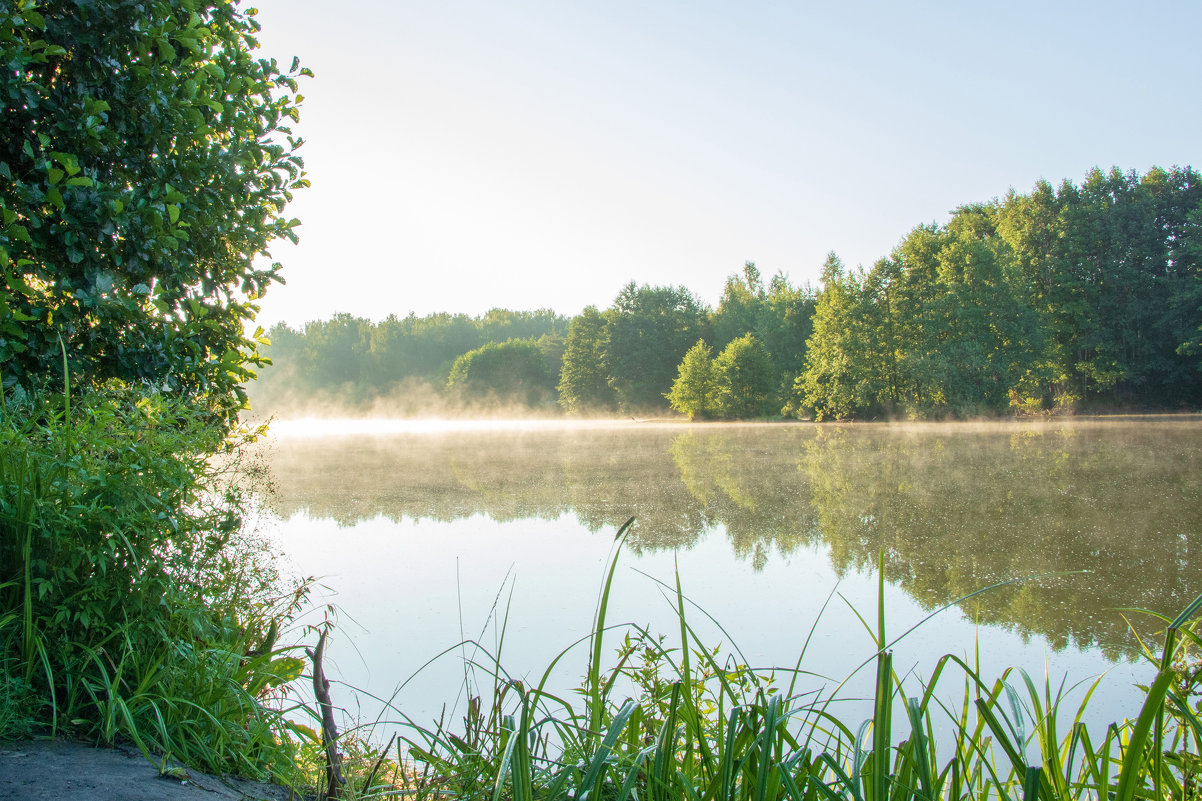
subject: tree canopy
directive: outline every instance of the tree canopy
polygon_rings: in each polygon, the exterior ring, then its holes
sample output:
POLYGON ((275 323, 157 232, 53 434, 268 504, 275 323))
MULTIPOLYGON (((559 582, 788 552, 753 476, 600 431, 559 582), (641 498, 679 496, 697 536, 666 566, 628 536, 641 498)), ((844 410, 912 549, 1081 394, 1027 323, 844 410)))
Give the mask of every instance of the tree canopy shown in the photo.
POLYGON ((605 310, 590 306, 570 322, 550 312, 491 311, 482 318, 446 314, 371 322, 336 319, 307 325, 303 332, 273 328, 272 358, 302 368, 287 384, 382 394, 413 377, 442 388, 455 358, 489 342, 546 337, 557 346, 544 348, 564 411, 613 410, 654 413, 667 407, 691 416, 739 418, 775 415, 826 418, 990 416, 1077 410, 1195 408, 1202 398, 1202 185, 1192 167, 1136 173, 1090 171, 1082 185, 1038 183, 1031 192, 958 207, 946 222, 917 225, 890 254, 868 267, 847 268, 833 252, 822 267, 821 290, 792 285, 782 272, 767 281, 750 261, 726 279, 716 310, 707 307, 685 287, 626 284, 605 310), (335 325, 359 327, 335 348, 326 328, 335 325))
POLYGON ((1189 167, 1144 174, 1092 171, 1080 188, 1067 181, 1057 190, 1041 181, 1031 194, 957 208, 946 225, 918 225, 891 254, 866 271, 847 272, 830 261, 824 274, 804 369, 795 384, 800 406, 820 418, 874 415, 942 416, 1085 408, 1170 408, 1196 404, 1202 396, 1202 366, 1193 347, 1202 315, 1202 179, 1189 167))
POLYGON ((0 131, 0 371, 5 386, 62 381, 61 352, 65 350, 72 381, 88 385, 114 379, 147 383, 183 393, 231 418, 245 397, 241 385, 259 363, 256 340, 243 332, 257 309, 256 301, 278 277, 279 264, 262 265, 272 240, 295 237, 296 221, 283 215, 293 191, 307 184, 291 123, 298 118, 298 77, 308 73, 295 62, 287 70, 255 53, 258 22, 231 0, 44 2, 20 0, 0 11, 0 98, 4 121, 0 131))
POLYGON ((517 402, 532 406, 542 405, 554 396, 554 379, 538 341, 511 339, 501 343, 490 343, 463 354, 454 362, 448 378, 447 389, 467 398, 517 402))
POLYGON ((671 388, 680 361, 699 336, 706 334, 705 306, 685 287, 639 286, 632 282, 621 290, 614 302, 607 326, 609 345, 607 352, 611 383, 623 408, 634 410, 663 407, 665 393, 671 388))

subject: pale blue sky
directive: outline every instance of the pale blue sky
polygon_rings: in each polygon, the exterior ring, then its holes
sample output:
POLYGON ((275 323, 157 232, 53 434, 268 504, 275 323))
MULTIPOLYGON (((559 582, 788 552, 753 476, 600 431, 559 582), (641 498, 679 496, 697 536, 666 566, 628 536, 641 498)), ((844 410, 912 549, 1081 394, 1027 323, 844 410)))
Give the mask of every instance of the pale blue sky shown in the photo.
POLYGON ((299 323, 344 311, 376 319, 393 314, 548 308, 572 315, 589 303, 606 308, 624 283, 683 284, 715 304, 726 276, 754 260, 766 275, 782 270, 796 283, 815 281, 826 253, 834 249, 848 265, 871 265, 920 222, 942 222, 957 205, 1029 190, 1038 179, 1080 181, 1091 167, 1202 166, 1202 62, 1194 43, 1202 29, 1202 3, 1004 3, 608 2, 439 0, 432 2, 261 0, 262 49, 286 64, 295 54, 318 75, 303 84, 302 149, 313 184, 289 209, 303 221, 300 246, 275 246, 288 285, 274 287, 263 303, 262 323, 299 323))

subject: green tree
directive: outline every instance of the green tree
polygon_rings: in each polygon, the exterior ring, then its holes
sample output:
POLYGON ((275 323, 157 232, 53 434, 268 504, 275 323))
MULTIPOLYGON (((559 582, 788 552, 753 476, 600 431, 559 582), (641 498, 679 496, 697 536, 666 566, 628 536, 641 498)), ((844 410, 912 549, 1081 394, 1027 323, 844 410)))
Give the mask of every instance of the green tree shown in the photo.
POLYGON ((678 412, 686 414, 691 421, 698 417, 709 417, 715 410, 716 375, 711 348, 701 339, 687 352, 678 367, 678 375, 666 397, 672 409, 678 412))
POLYGON ((872 356, 879 349, 877 341, 878 330, 874 323, 875 314, 869 295, 863 288, 863 276, 845 271, 841 261, 834 253, 829 253, 823 268, 822 289, 818 294, 813 321, 813 333, 808 341, 805 358, 805 368, 795 381, 793 398, 785 411, 798 414, 812 411, 816 420, 832 417, 838 419, 869 413, 877 410, 880 388, 880 363, 873 363, 872 356))
POLYGON ((0 100, 4 122, 0 129, 0 369, 5 384, 61 381, 60 338, 66 350, 73 382, 90 386, 111 378, 146 382, 181 393, 232 419, 246 397, 240 385, 258 364, 257 342, 243 331, 257 310, 256 301, 278 276, 279 264, 260 265, 273 239, 294 238, 296 222, 282 214, 295 189, 307 185, 290 123, 298 118, 297 76, 308 73, 294 62, 290 71, 252 53, 259 24, 232 0, 69 3, 20 0, 0 10, 0 100))
POLYGON ((591 408, 612 409, 616 403, 616 397, 609 383, 609 373, 607 365, 608 333, 605 316, 594 306, 588 306, 569 325, 558 385, 559 403, 566 411, 577 412, 591 408))
POLYGON ((808 287, 793 287, 784 275, 778 273, 772 279, 755 335, 769 351, 775 373, 774 405, 778 411, 787 404, 790 398, 794 379, 803 369, 807 342, 813 331, 813 318, 816 304, 815 293, 808 287))
POLYGON ((761 329, 767 298, 767 294, 759 271, 753 262, 746 262, 741 275, 728 276, 717 310, 712 315, 715 347, 722 348, 735 339, 748 333, 758 333, 761 329))
POLYGON ((746 334, 729 343, 713 362, 713 409, 719 416, 742 419, 760 417, 773 413, 780 406, 774 401, 777 382, 770 355, 762 343, 753 334, 746 334))
POLYGON ((258 335, 245 335, 260 296, 277 277, 278 265, 257 266, 273 239, 292 236, 296 222, 282 215, 293 190, 306 185, 290 122, 297 118, 297 65, 286 71, 254 53, 257 23, 232 0, 10 0, 0 6, 0 402, 0 685, 23 684, 30 714, 98 743, 123 740, 213 772, 262 773, 295 781, 296 747, 282 710, 266 709, 264 699, 304 667, 274 645, 305 592, 280 602, 278 577, 240 525, 249 500, 236 416, 246 397, 240 385, 260 363, 258 335))
POLYGON ((357 385, 363 377, 369 351, 372 324, 369 320, 344 313, 336 313, 329 320, 308 322, 304 329, 304 346, 300 358, 298 377, 302 385, 310 390, 348 391, 348 385, 357 385))
POLYGON ((677 365, 695 341, 705 335, 703 304, 684 287, 665 287, 637 286, 632 282, 622 289, 607 317, 608 361, 611 383, 623 408, 632 410, 662 407, 677 373, 677 365))
POLYGON ((529 340, 508 340, 502 343, 491 343, 463 354, 453 364, 447 383, 447 389, 467 400, 496 400, 521 403, 532 406, 546 403, 552 396, 554 384, 543 349, 538 342, 529 340))

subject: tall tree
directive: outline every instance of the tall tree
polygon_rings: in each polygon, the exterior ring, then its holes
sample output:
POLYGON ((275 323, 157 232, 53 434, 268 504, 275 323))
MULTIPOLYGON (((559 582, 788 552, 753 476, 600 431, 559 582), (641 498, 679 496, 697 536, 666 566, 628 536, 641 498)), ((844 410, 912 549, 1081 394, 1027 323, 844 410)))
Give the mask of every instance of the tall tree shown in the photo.
POLYGON ((757 333, 760 329, 767 299, 767 294, 758 268, 751 262, 746 262, 741 275, 728 276, 718 307, 712 315, 712 321, 715 348, 724 348, 729 342, 748 333, 757 333))
POLYGON ((701 339, 687 352, 678 367, 678 375, 666 397, 672 409, 687 415, 690 421, 700 417, 710 417, 715 411, 715 371, 711 348, 701 339))
POLYGON ((569 325, 558 384, 559 402, 566 411, 577 412, 591 409, 613 409, 617 397, 609 383, 609 372, 607 363, 608 333, 605 316, 594 306, 588 306, 569 325))
POLYGON ((704 338, 703 304, 684 287, 668 287, 636 286, 632 281, 619 293, 607 319, 608 357, 611 383, 623 408, 634 410, 661 408, 674 380, 680 360, 698 338, 704 338))
POLYGON ((714 404, 714 411, 720 416, 741 419, 761 417, 774 413, 780 407, 775 401, 776 377, 768 351, 753 334, 745 334, 729 343, 713 362, 714 404))
POLYGON ((772 278, 755 335, 769 351, 775 375, 774 402, 778 411, 789 402, 794 379, 803 369, 807 342, 812 333, 816 300, 814 291, 806 286, 794 288, 783 274, 778 273, 772 278))
POLYGON ((816 420, 831 418, 839 419, 872 412, 876 407, 882 383, 879 379, 879 364, 872 363, 872 356, 878 349, 873 341, 876 331, 871 322, 870 301, 862 290, 862 276, 846 272, 840 260, 833 252, 827 255, 822 274, 822 290, 818 293, 813 322, 813 333, 807 345, 804 370, 795 380, 794 395, 786 411, 799 414, 811 411, 816 420))

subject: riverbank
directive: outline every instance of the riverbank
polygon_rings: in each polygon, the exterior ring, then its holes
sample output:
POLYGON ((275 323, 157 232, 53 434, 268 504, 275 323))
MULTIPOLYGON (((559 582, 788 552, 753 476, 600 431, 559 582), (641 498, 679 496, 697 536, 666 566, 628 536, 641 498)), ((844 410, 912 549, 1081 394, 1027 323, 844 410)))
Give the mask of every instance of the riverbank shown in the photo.
POLYGON ((221 777, 191 769, 184 769, 179 763, 169 762, 165 774, 133 748, 104 748, 60 740, 30 740, 0 745, 0 801, 227 801, 285 801, 296 797, 288 788, 229 777, 221 777))

